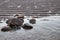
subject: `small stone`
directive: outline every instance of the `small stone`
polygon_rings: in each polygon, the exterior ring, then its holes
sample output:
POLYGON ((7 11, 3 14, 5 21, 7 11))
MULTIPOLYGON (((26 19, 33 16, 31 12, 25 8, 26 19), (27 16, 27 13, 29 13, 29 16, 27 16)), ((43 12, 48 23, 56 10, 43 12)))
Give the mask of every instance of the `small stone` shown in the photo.
POLYGON ((1 30, 1 31, 6 32, 12 30, 8 27, 3 27, 1 30))
POLYGON ((36 23, 36 20, 35 19, 31 19, 30 18, 29 23, 34 24, 36 23))
POLYGON ((27 23, 23 25, 23 29, 29 30, 27 29, 32 29, 33 27, 27 23))

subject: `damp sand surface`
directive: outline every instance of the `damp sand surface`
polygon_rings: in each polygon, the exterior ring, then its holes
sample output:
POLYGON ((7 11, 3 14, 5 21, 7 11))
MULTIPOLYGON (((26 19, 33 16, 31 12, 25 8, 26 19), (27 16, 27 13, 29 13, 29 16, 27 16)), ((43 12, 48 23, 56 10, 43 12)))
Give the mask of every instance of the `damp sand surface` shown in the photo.
MULTIPOLYGON (((36 24, 30 24, 29 21, 30 20, 24 19, 25 22, 23 23, 27 23, 33 26, 33 29, 28 30, 24 30, 23 28, 20 29, 15 31, 3 32, 0 30, 0 36, 0 40, 60 40, 60 16, 47 16, 49 17, 36 18, 36 24)), ((0 29, 4 26, 8 24, 5 23, 5 21, 2 23, 0 23, 0 29)))

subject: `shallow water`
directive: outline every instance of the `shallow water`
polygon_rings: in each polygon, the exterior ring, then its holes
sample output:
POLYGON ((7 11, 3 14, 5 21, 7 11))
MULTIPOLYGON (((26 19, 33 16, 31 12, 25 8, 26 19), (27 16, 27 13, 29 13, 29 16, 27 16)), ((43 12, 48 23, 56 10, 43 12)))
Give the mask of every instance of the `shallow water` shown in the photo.
MULTIPOLYGON (((24 19, 25 22, 23 23, 28 23, 33 26, 33 29, 29 30, 24 30, 22 27, 20 30, 8 32, 4 32, 0 31, 0 40, 60 40, 60 16, 48 16, 50 17, 37 18, 36 19, 36 24, 30 24, 29 21, 30 20, 24 19)), ((4 23, 0 23, 0 28, 1 30, 2 26, 6 25, 5 21, 4 23)))

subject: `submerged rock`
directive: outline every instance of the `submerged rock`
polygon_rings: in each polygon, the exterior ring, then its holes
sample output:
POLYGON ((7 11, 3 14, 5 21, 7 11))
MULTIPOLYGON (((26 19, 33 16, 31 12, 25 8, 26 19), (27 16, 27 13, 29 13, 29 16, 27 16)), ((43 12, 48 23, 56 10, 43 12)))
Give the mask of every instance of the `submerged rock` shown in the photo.
POLYGON ((27 23, 25 24, 21 27, 24 27, 22 28, 26 30, 31 29, 34 27, 32 26, 27 23))
POLYGON ((19 19, 15 18, 11 19, 10 19, 5 22, 8 24, 8 25, 12 30, 16 30, 20 29, 23 24, 24 20, 19 19))
POLYGON ((36 23, 36 20, 35 19, 31 19, 30 18, 29 23, 34 24, 36 23))

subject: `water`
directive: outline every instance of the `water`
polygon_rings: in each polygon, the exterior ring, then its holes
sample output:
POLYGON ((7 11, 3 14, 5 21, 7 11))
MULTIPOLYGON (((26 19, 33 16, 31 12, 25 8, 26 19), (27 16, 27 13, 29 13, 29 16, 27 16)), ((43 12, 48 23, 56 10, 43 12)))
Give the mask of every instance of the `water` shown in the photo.
MULTIPOLYGON (((37 18, 36 19, 36 24, 30 24, 29 21, 30 20, 24 19, 25 22, 23 23, 28 23, 33 26, 33 29, 29 30, 24 30, 22 27, 20 30, 9 32, 4 32, 0 31, 0 40, 60 40, 60 16, 48 16, 50 17, 37 18)), ((0 23, 0 28, 1 30, 2 26, 6 25, 5 21, 4 23, 0 23)))

